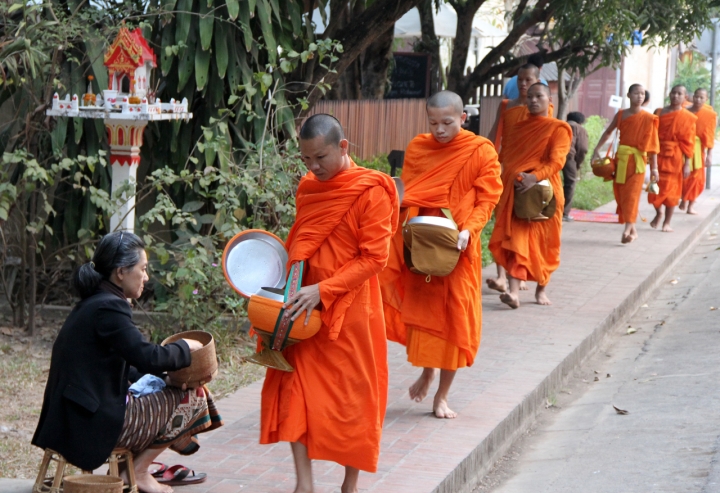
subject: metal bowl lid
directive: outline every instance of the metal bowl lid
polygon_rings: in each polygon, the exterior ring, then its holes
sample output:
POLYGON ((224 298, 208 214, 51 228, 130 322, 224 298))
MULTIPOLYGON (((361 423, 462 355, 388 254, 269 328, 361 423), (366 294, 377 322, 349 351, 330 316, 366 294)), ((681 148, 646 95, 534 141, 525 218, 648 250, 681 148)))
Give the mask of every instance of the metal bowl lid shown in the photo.
POLYGON ((282 240, 271 233, 260 230, 246 230, 236 235, 228 242, 223 253, 222 266, 226 280, 235 291, 247 298, 256 293, 263 287, 282 288, 285 284, 288 255, 282 240))
POLYGON ((412 218, 408 222, 408 224, 426 224, 438 226, 447 228, 457 230, 456 224, 451 220, 445 217, 427 216, 417 216, 412 218))

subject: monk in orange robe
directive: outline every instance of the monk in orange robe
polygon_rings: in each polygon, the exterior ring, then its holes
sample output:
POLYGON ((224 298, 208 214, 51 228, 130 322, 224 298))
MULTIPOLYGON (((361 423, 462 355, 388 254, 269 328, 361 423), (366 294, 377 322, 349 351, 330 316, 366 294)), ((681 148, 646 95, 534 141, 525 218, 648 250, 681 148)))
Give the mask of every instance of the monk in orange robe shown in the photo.
POLYGON ((309 316, 294 323, 307 323, 312 309, 317 306, 321 309, 322 327, 315 336, 285 349, 282 354, 295 370, 291 372, 268 369, 262 391, 260 443, 290 442, 297 474, 296 493, 313 492, 311 459, 330 460, 345 466, 345 478, 341 489, 343 493, 357 492, 359 470, 376 472, 388 389, 387 343, 378 276, 387 263, 390 243, 398 223, 399 202, 395 185, 388 175, 354 165, 348 154, 348 143, 337 120, 329 115, 319 114, 308 118, 300 132, 301 156, 310 173, 301 179, 296 197, 297 217, 288 237, 289 264, 305 260, 304 287, 285 304, 293 320, 306 310, 309 316))
POLYGON ((563 167, 572 139, 572 130, 567 123, 547 116, 551 91, 544 85, 539 83, 529 87, 527 103, 530 117, 514 125, 511 133, 504 138, 502 154, 503 164, 502 178, 504 189, 496 210, 496 222, 489 244, 489 248, 497 262, 507 270, 510 290, 500 295, 501 301, 513 308, 519 308, 519 286, 521 280, 537 282, 536 297, 537 303, 543 305, 551 304, 545 291, 551 275, 559 265, 563 207, 564 203, 563 187, 559 172, 563 167), (556 205, 555 214, 545 221, 533 222, 515 217, 513 210, 516 193, 524 193, 539 182, 547 179, 552 187, 556 205))
POLYGON ((651 180, 657 182, 659 178, 657 168, 657 154, 659 150, 658 127, 659 117, 641 109, 645 98, 645 88, 640 84, 631 84, 627 95, 630 102, 630 108, 619 111, 601 136, 593 153, 592 160, 600 158, 599 150, 606 142, 616 128, 620 131, 619 144, 616 155, 617 161, 616 172, 613 183, 613 190, 617 206, 618 221, 625 225, 620 243, 629 243, 638 238, 636 225, 639 203, 645 178, 645 167, 649 162, 651 171, 651 180))
POLYGON ((418 402, 424 399, 439 369, 440 377, 439 386, 433 402, 433 412, 437 418, 454 418, 457 414, 448 406, 448 394, 457 369, 472 365, 480 344, 481 328, 481 232, 501 194, 500 169, 496 153, 490 141, 460 128, 465 119, 462 98, 449 91, 441 91, 427 100, 427 113, 431 133, 416 136, 407 148, 401 177, 405 185, 401 221, 417 216, 443 216, 442 209, 448 209, 460 232, 457 248, 462 251, 456 266, 449 275, 441 277, 412 273, 403 262, 403 239, 400 231, 394 239, 388 267, 381 276, 383 297, 389 339, 406 345, 408 361, 414 366, 424 368, 421 376, 409 389, 410 398, 418 402))
POLYGON ((670 92, 670 105, 655 111, 660 118, 658 132, 660 143, 660 150, 658 158, 659 182, 659 194, 648 194, 648 201, 656 208, 656 215, 649 225, 656 229, 664 215, 661 207, 665 207, 664 219, 662 227, 662 232, 673 232, 670 224, 674 210, 681 198, 683 179, 689 177, 691 168, 691 160, 694 153, 696 132, 696 116, 683 107, 687 89, 681 85, 675 85, 670 92))
POLYGON ((693 207, 696 200, 705 188, 706 174, 706 168, 711 166, 711 151, 714 146, 717 121, 717 115, 711 106, 707 105, 708 93, 706 89, 698 88, 693 95, 693 104, 688 110, 697 116, 695 145, 692 162, 692 168, 690 176, 683 182, 683 194, 679 209, 685 211, 689 214, 697 214, 693 207))
MULTIPOLYGON (((530 115, 526 105, 528 88, 540 81, 540 71, 538 67, 532 64, 526 64, 519 69, 517 79, 519 97, 514 100, 503 100, 499 106, 497 116, 490 133, 490 139, 493 141, 502 166, 503 157, 502 148, 502 139, 509 134, 516 123, 527 119, 530 115)), ((489 278, 485 281, 490 288, 500 292, 506 292, 508 285, 506 271, 500 264, 496 262, 498 275, 495 279, 489 278)), ((552 117, 554 107, 550 101, 547 116, 552 117)), ((526 284, 524 280, 520 284, 520 290, 527 290, 526 284)))

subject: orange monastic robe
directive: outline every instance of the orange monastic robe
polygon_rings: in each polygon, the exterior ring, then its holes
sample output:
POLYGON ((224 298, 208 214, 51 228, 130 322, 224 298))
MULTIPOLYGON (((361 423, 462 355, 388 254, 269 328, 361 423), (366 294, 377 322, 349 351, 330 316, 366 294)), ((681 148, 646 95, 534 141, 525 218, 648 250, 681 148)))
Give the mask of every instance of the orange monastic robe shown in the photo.
MULTIPOLYGON (((636 163, 636 157, 634 153, 629 153, 624 183, 618 183, 618 176, 613 183, 613 190, 617 204, 617 212, 619 219, 618 223, 636 223, 639 203, 645 178, 645 166, 648 161, 647 155, 643 159, 643 163, 636 163)), ((643 111, 622 119, 618 124, 620 134, 619 145, 631 147, 642 153, 649 154, 657 154, 660 149, 658 134, 659 119, 656 115, 643 111)))
POLYGON ((288 372, 268 369, 262 391, 260 443, 300 442, 306 445, 310 459, 328 460, 370 472, 376 472, 383 423, 387 401, 388 376, 386 335, 378 276, 387 263, 390 242, 398 222, 398 199, 394 183, 389 176, 354 165, 324 183, 309 174, 301 180, 297 194, 297 217, 287 241, 290 263, 306 260, 304 286, 320 283, 322 326, 316 336, 284 349, 283 354, 296 371, 288 372))
POLYGON ((659 116, 659 127, 658 132, 660 143, 660 151, 657 157, 659 176, 659 194, 648 194, 648 202, 653 205, 656 209, 663 205, 673 207, 678 204, 682 194, 683 170, 686 157, 692 157, 694 150, 697 117, 685 109, 674 111, 661 115, 662 108, 655 111, 659 116))
POLYGON ((548 284, 551 274, 559 267, 562 220, 564 201, 563 188, 559 173, 563 166, 572 141, 572 131, 568 123, 549 117, 533 116, 514 125, 504 138, 503 147, 503 165, 502 180, 504 189, 496 210, 496 221, 489 248, 495 259, 512 277, 523 280, 535 281, 544 286, 548 284), (548 179, 552 185, 557 204, 555 215, 544 222, 532 222, 515 218, 513 211, 516 178, 520 172, 533 173, 539 181, 548 179))
MULTIPOLYGON (((525 104, 506 109, 510 101, 506 99, 501 102, 500 118, 499 120, 494 143, 496 150, 499 150, 504 136, 510 131, 515 124, 526 119, 531 115, 525 104)), ((551 102, 548 107, 548 117, 553 117, 554 108, 551 102)), ((502 157, 499 158, 502 164, 502 157)))
POLYGON ((691 174, 683 183, 683 199, 687 201, 695 201, 705 188, 706 174, 705 164, 702 160, 706 150, 714 148, 715 136, 715 131, 717 123, 717 115, 710 105, 704 105, 695 115, 697 116, 696 127, 696 148, 699 144, 700 149, 699 156, 693 156, 693 162, 691 174))
POLYGON ((438 143, 431 134, 421 134, 414 138, 407 148, 401 177, 406 187, 402 206, 401 221, 416 215, 440 215, 440 208, 449 208, 460 231, 467 230, 471 233, 468 247, 460 256, 457 266, 447 277, 428 277, 410 272, 403 263, 403 242, 400 230, 394 238, 388 267, 382 274, 381 279, 389 339, 407 345, 408 359, 413 365, 451 370, 472 365, 480 343, 481 329, 481 232, 501 194, 500 169, 496 154, 491 141, 462 129, 453 140, 446 144, 438 143))

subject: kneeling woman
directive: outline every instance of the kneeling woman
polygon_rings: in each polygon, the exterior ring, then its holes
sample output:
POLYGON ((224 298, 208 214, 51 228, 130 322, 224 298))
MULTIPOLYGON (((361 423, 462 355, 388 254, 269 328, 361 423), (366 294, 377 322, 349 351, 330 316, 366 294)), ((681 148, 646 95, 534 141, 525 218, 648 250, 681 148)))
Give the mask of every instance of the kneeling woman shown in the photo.
POLYGON ((148 343, 131 320, 132 312, 127 298, 139 298, 148 279, 147 269, 148 261, 142 240, 130 232, 116 232, 107 235, 99 242, 92 261, 80 267, 73 279, 74 286, 82 298, 66 320, 53 346, 51 365, 40 419, 32 443, 38 447, 51 449, 61 454, 70 463, 84 470, 95 470, 107 459, 114 448, 127 448, 134 454, 136 480, 141 490, 147 493, 163 493, 172 491, 170 487, 158 483, 147 471, 151 463, 165 449, 170 447, 183 454, 192 454, 199 448, 194 434, 221 426, 221 422, 206 388, 182 389, 167 387, 157 392, 135 397, 129 391, 130 381, 136 381, 145 374, 160 375, 164 372, 185 368, 191 364, 191 352, 202 347, 198 341, 184 339, 164 346, 148 343))

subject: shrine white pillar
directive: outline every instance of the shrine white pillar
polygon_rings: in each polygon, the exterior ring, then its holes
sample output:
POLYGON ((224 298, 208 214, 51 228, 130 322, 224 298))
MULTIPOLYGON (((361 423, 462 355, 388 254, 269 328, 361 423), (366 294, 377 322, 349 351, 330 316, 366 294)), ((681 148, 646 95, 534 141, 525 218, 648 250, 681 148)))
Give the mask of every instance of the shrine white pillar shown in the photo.
POLYGON ((110 231, 122 230, 134 233, 135 217, 135 192, 137 184, 137 170, 140 160, 140 149, 142 145, 142 138, 144 129, 147 124, 147 120, 115 120, 105 119, 105 123, 108 134, 108 141, 110 145, 110 162, 112 170, 112 193, 129 183, 130 189, 125 191, 117 201, 118 209, 110 218, 110 231))

